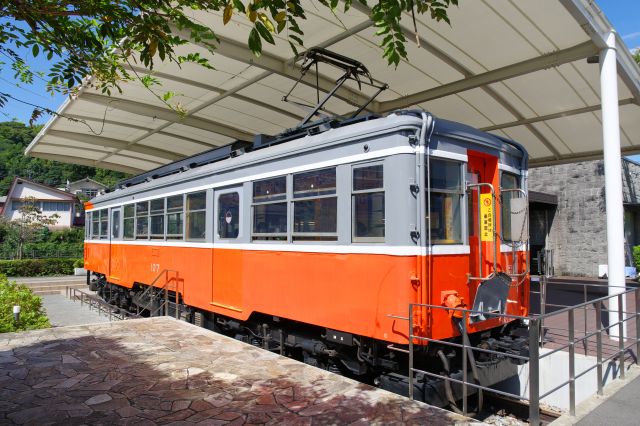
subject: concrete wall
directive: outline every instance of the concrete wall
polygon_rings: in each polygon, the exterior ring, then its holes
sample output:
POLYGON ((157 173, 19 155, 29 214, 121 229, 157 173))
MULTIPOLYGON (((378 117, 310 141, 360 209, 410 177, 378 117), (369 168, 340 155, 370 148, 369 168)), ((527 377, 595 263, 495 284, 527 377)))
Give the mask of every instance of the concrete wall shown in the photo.
POLYGON ((604 169, 602 161, 584 162, 536 168, 529 170, 529 189, 558 196, 558 207, 550 229, 547 247, 554 250, 554 259, 555 275, 597 276, 599 264, 607 264, 607 249, 604 182, 604 169))

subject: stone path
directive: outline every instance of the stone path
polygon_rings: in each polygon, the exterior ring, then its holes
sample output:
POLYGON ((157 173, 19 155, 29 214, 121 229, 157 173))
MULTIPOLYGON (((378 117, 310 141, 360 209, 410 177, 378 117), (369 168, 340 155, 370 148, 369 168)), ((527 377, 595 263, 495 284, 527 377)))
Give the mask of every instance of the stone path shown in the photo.
POLYGON ((0 335, 0 424, 59 424, 72 425, 89 424, 184 425, 189 424, 218 425, 265 424, 269 425, 356 424, 466 424, 472 420, 389 393, 268 352, 186 323, 161 317, 0 335))

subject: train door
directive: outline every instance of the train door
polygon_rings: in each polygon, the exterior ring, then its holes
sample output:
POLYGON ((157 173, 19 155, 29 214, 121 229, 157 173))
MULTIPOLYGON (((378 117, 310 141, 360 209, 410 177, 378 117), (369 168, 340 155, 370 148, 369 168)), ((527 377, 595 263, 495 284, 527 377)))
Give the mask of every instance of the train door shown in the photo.
POLYGON ((115 243, 120 239, 121 217, 121 208, 112 208, 110 214, 109 248, 109 267, 108 276, 110 281, 118 283, 120 279, 121 267, 121 260, 122 256, 116 251, 121 247, 115 243))
POLYGON ((244 232, 243 227, 242 186, 238 186, 214 191, 214 243, 212 265, 212 305, 238 312, 242 311, 243 286, 242 281, 242 258, 243 254, 238 244, 244 232))
POLYGON ((499 256, 499 236, 497 232, 496 202, 497 198, 496 191, 499 187, 498 157, 469 150, 468 154, 467 175, 468 207, 468 237, 470 249, 469 274, 470 288, 472 292, 481 283, 490 279, 497 273, 499 256))

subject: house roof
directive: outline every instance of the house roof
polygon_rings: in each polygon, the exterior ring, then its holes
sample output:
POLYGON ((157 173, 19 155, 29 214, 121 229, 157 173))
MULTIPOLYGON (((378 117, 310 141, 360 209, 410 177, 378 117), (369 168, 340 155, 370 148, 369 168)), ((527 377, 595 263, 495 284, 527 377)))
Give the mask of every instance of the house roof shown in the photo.
POLYGON ((102 183, 92 179, 88 177, 85 177, 85 178, 72 182, 69 183, 69 185, 72 185, 84 182, 91 182, 101 186, 104 188, 107 188, 107 185, 105 185, 102 183))
MULTIPOLYGON (((449 10, 452 26, 434 21, 427 16, 415 16, 420 42, 417 46, 410 14, 403 21, 410 61, 402 61, 395 70, 382 57, 369 9, 357 1, 338 21, 325 7, 316 7, 307 0, 303 1, 308 18, 303 24, 307 46, 321 46, 364 63, 374 77, 389 84, 389 88, 368 105, 368 112, 385 113, 402 108, 424 108, 439 117, 460 122, 521 142, 530 153, 532 166, 602 158, 602 140, 599 67, 586 61, 605 47, 605 36, 613 27, 593 0, 544 0, 521 2, 472 1, 449 10)), ((285 39, 276 35, 276 45, 265 44, 263 54, 257 58, 245 47, 250 27, 244 17, 235 17, 224 27, 220 13, 195 12, 197 20, 216 28, 221 43, 211 60, 215 71, 192 64, 159 63, 152 73, 136 64, 132 67, 139 76, 151 74, 163 84, 155 91, 176 93, 171 102, 178 102, 188 110, 184 118, 171 110, 139 82, 123 83, 123 93, 109 96, 87 87, 60 107, 59 112, 77 121, 54 116, 26 149, 27 155, 133 173, 140 173, 238 139, 251 140, 256 133, 276 134, 299 123, 307 112, 281 100, 299 76, 299 68, 285 39)), ((622 39, 617 35, 617 59, 622 153, 640 153, 640 70, 622 39)), ((372 91, 347 82, 325 106, 333 114, 350 114, 372 91)), ((311 87, 317 82, 324 91, 332 87, 339 74, 321 69, 317 76, 310 70, 292 97, 296 102, 315 103, 316 91, 311 87)), ((195 44, 182 49, 211 57, 204 48, 195 44)))

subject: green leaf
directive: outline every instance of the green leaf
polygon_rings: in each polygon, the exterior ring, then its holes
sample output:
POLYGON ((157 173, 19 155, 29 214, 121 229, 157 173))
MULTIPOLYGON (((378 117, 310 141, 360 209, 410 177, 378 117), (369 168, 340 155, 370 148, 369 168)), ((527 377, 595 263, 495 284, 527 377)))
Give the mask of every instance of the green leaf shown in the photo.
POLYGON ((32 55, 35 57, 37 57, 39 53, 39 45, 37 44, 33 44, 32 49, 32 55))
POLYGON ((262 49, 262 44, 260 35, 256 29, 257 28, 253 28, 249 35, 248 41, 248 45, 253 54, 258 57, 261 55, 262 49))
POLYGON ((260 21, 256 22, 255 27, 262 38, 266 41, 271 44, 275 44, 274 38, 273 37, 269 31, 260 21))

